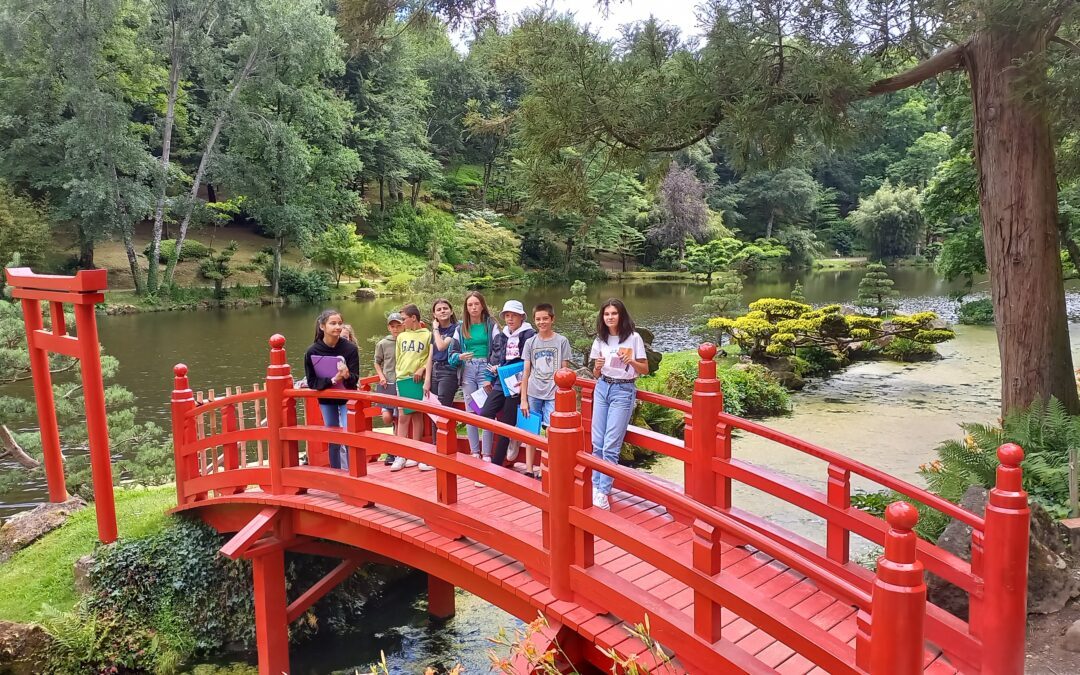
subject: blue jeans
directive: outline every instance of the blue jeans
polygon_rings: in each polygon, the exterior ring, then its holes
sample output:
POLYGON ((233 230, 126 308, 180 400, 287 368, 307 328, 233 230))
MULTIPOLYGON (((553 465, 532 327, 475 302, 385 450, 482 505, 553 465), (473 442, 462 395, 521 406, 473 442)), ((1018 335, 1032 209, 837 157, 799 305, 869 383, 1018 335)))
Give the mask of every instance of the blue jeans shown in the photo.
MULTIPOLYGON (((319 404, 324 421, 324 426, 344 429, 347 424, 347 405, 343 402, 325 403, 319 404)), ((338 469, 348 469, 348 458, 345 446, 338 444, 329 444, 329 460, 331 468, 338 469)))
MULTIPOLYGON (((463 364, 463 373, 462 388, 467 409, 470 397, 474 392, 483 387, 486 377, 488 364, 486 359, 474 359, 463 364)), ((476 427, 470 425, 466 427, 471 453, 490 457, 493 443, 493 435, 491 431, 484 430, 481 437, 480 430, 476 427)))
POLYGON ((544 428, 550 427, 551 414, 555 411, 555 403, 554 399, 549 400, 541 399, 532 396, 528 396, 528 400, 530 416, 539 414, 543 416, 541 423, 544 428))
MULTIPOLYGON (((636 386, 632 383, 620 383, 612 384, 600 379, 596 384, 594 392, 592 426, 591 430, 593 451, 594 456, 611 463, 618 464, 622 444, 634 409, 636 396, 636 386)), ((611 494, 613 478, 605 474, 594 471, 592 478, 595 491, 607 495, 611 494)))

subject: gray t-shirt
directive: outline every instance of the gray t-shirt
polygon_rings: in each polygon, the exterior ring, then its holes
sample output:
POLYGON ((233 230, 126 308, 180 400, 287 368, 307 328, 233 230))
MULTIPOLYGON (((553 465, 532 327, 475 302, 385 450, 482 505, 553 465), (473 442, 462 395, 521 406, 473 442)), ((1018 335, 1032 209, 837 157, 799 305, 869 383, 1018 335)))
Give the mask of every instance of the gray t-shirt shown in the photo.
POLYGON ((396 382, 396 343, 393 337, 387 336, 378 342, 375 349, 374 362, 379 365, 382 370, 387 381, 391 383, 396 382))
POLYGON ((544 400, 554 400, 556 388, 553 375, 571 358, 571 345, 565 336, 556 333, 549 339, 542 339, 539 334, 528 339, 525 344, 522 355, 523 360, 530 364, 530 373, 528 383, 528 397, 544 400))

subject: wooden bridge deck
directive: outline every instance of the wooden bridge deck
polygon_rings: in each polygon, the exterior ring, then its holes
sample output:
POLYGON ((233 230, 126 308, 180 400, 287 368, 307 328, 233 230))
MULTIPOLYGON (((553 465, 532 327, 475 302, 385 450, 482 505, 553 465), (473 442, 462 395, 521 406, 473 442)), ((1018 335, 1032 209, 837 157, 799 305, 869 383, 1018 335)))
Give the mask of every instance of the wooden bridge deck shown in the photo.
MULTIPOLYGON (((432 530, 420 517, 384 506, 360 507, 344 503, 336 494, 314 491, 298 495, 272 495, 253 487, 244 492, 183 505, 177 512, 214 504, 255 504, 307 510, 376 530, 447 558, 460 568, 498 585, 603 648, 614 648, 623 655, 642 654, 642 644, 628 633, 626 625, 612 614, 599 614, 570 601, 557 600, 544 580, 534 578, 520 561, 466 537, 454 540, 432 530)), ((856 637, 856 608, 835 598, 809 579, 752 547, 723 546, 721 557, 722 573, 740 579, 765 597, 773 599, 854 648, 856 637)), ((595 563, 663 603, 682 610, 687 633, 693 629, 694 590, 656 567, 598 537, 595 544, 595 563)), ((723 638, 778 672, 787 674, 826 673, 783 643, 725 608, 722 616, 723 638)), ((692 527, 676 520, 665 508, 642 498, 617 491, 611 496, 612 512, 664 540, 673 551, 686 552, 692 547, 692 527)), ((522 532, 542 535, 542 510, 499 491, 463 479, 459 481, 458 504, 515 524, 522 532)), ((420 472, 416 467, 393 473, 380 462, 369 466, 367 480, 382 483, 424 500, 436 493, 436 471, 420 472)), ((923 672, 944 675, 958 672, 939 651, 928 644, 923 672)), ((674 661, 681 673, 687 671, 674 661)))

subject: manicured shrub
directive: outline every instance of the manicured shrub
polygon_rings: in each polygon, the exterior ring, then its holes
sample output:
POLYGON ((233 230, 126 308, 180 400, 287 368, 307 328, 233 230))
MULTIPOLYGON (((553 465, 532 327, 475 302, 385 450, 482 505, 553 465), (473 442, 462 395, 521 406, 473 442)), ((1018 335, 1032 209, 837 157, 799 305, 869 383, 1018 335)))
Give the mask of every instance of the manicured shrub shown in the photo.
POLYGON ((324 270, 303 270, 297 267, 282 265, 279 282, 279 295, 285 298, 314 303, 327 300, 330 296, 330 285, 331 281, 329 276, 324 270))
MULTIPOLYGON (((208 257, 210 254, 210 249, 202 243, 192 239, 185 239, 178 261, 196 260, 208 257)), ((163 263, 167 262, 172 256, 176 246, 176 241, 172 239, 161 240, 159 251, 159 261, 163 263)), ((149 258, 151 251, 151 245, 148 244, 144 249, 143 256, 149 258)))
POLYGON ((969 325, 992 325, 994 322, 994 317, 993 304, 990 298, 983 298, 972 301, 963 303, 959 306, 958 319, 959 323, 969 325))

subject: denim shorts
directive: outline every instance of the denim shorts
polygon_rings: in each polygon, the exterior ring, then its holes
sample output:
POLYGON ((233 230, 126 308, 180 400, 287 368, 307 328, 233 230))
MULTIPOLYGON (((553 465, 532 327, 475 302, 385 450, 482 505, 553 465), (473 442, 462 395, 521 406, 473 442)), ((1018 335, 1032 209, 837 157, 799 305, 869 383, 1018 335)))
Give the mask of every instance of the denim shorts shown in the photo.
POLYGON ((550 426, 551 415, 555 410, 555 400, 550 400, 540 399, 529 395, 528 399, 530 415, 537 414, 542 414, 542 426, 546 428, 550 426))

